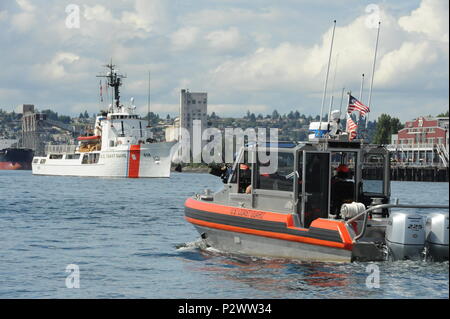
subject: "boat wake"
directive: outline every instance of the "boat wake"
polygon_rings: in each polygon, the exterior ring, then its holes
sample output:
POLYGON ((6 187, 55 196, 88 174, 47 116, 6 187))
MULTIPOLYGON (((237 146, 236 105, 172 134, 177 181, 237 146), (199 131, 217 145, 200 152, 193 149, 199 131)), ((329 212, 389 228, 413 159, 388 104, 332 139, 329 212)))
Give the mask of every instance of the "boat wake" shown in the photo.
POLYGON ((233 261, 237 262, 241 264, 264 263, 290 263, 288 264, 297 263, 301 263, 303 262, 294 259, 282 258, 278 258, 266 256, 255 256, 245 255, 223 251, 213 247, 209 246, 201 237, 196 240, 191 242, 183 243, 176 245, 177 252, 184 253, 189 253, 196 252, 200 254, 204 257, 211 258, 215 257, 224 258, 229 261, 233 261))
POLYGON ((200 238, 196 240, 191 242, 183 243, 176 245, 177 252, 178 251, 190 251, 200 249, 204 249, 208 248, 208 246, 204 241, 204 240, 200 238))

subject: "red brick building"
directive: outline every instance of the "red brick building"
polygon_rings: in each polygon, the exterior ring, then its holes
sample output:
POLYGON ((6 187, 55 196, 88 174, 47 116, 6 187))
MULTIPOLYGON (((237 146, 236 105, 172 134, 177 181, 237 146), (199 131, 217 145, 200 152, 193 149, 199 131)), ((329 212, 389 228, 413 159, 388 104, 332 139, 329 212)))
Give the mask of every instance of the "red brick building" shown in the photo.
POLYGON ((449 122, 449 117, 432 118, 426 117, 420 117, 411 121, 407 121, 404 128, 398 132, 398 134, 392 136, 392 143, 390 149, 397 152, 396 161, 421 164, 443 164, 448 167, 449 122))

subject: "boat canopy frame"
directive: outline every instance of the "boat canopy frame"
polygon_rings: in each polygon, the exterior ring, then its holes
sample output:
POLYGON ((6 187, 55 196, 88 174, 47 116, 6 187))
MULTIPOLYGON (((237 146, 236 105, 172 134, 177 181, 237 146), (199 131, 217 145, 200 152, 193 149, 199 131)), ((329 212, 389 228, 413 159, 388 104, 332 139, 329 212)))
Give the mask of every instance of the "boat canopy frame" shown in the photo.
MULTIPOLYGON (((242 207, 287 213, 293 214, 295 223, 301 227, 308 227, 312 220, 308 220, 307 203, 311 195, 308 191, 307 172, 308 165, 307 160, 307 154, 318 154, 317 158, 321 156, 329 157, 326 170, 327 180, 326 186, 321 184, 322 190, 327 193, 315 201, 321 206, 320 218, 327 218, 332 214, 330 210, 333 190, 332 181, 333 175, 332 154, 343 154, 352 153, 354 172, 353 178, 354 184, 354 191, 352 201, 361 201, 368 207, 373 197, 380 198, 383 204, 388 204, 390 199, 390 171, 389 152, 386 148, 373 145, 358 143, 335 143, 320 142, 302 142, 293 147, 277 147, 273 145, 247 145, 240 149, 227 180, 228 200, 237 204, 242 207), (258 176, 260 166, 258 152, 273 152, 293 155, 293 171, 283 176, 287 179, 292 179, 292 189, 285 190, 275 189, 265 189, 258 185, 260 176, 258 176), (363 188, 364 178, 363 170, 365 166, 364 159, 370 156, 378 156, 382 159, 382 163, 377 163, 382 169, 382 191, 378 193, 365 193, 363 188), (245 185, 241 185, 243 174, 240 164, 248 167, 251 173, 249 182, 250 192, 245 191, 245 185), (325 197, 326 214, 325 215, 322 201, 325 197)), ((319 207, 311 207, 316 210, 319 207)))

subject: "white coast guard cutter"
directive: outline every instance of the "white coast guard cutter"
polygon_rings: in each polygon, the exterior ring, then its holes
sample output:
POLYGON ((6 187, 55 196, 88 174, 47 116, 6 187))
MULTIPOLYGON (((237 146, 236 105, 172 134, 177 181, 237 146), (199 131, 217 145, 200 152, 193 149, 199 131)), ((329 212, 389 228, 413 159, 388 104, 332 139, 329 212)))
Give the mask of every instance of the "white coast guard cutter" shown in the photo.
POLYGON ((115 100, 107 111, 103 111, 96 117, 94 133, 78 137, 78 145, 58 145, 48 150, 46 157, 34 157, 32 165, 32 172, 36 175, 94 176, 99 177, 127 177, 131 178, 146 177, 170 177, 170 169, 173 152, 172 148, 176 142, 155 142, 147 122, 134 113, 134 105, 126 106, 120 104, 119 88, 122 84, 121 79, 125 77, 118 73, 114 65, 108 64, 109 72, 101 77, 106 77, 109 86, 113 87, 115 100))

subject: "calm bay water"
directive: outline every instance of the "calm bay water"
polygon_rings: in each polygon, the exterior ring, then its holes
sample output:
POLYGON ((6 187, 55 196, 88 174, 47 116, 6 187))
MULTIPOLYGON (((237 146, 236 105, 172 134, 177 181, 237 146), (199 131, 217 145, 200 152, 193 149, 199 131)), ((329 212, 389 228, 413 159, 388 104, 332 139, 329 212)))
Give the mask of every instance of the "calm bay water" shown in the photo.
MULTIPOLYGON (((171 179, 114 179, 32 176, 30 171, 0 171, 0 298, 449 298, 449 263, 432 263, 412 261, 374 263, 380 268, 380 288, 367 288, 366 281, 371 263, 336 264, 332 263, 308 263, 293 261, 231 256, 198 249, 199 236, 194 227, 184 220, 183 203, 187 197, 206 188, 217 190, 222 186, 220 179, 208 174, 173 174, 171 179), (66 266, 70 264, 77 264, 80 270, 80 289, 66 289, 66 266)), ((449 183, 392 182, 392 198, 400 198, 400 203, 424 203, 449 204, 449 183)))

